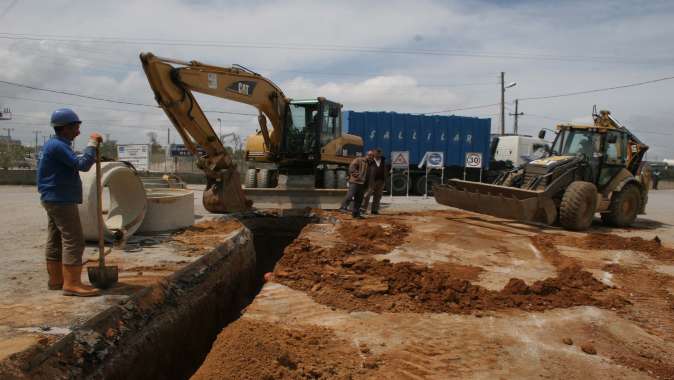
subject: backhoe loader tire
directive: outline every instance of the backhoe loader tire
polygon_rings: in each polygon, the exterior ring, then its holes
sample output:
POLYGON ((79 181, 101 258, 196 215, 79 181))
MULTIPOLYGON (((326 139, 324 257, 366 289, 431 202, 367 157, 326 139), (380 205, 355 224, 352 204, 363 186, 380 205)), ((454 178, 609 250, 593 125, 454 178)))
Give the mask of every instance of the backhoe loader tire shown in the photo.
POLYGON ((256 188, 257 186, 257 170, 253 168, 252 169, 248 169, 246 173, 245 186, 247 188, 256 188))
POLYGON ((597 190, 595 185, 589 182, 579 181, 575 181, 570 184, 564 192, 560 206, 559 215, 560 224, 566 229, 580 231, 588 229, 592 223, 596 208, 597 196, 597 190))
POLYGON ((271 171, 268 169, 260 169, 257 174, 257 184, 258 188, 270 188, 271 186, 271 171))
POLYGON ((605 225, 616 227, 625 227, 629 226, 634 222, 641 207, 641 194, 639 189, 636 185, 630 184, 632 185, 626 185, 623 189, 613 196, 609 208, 609 212, 602 215, 602 220, 605 225))

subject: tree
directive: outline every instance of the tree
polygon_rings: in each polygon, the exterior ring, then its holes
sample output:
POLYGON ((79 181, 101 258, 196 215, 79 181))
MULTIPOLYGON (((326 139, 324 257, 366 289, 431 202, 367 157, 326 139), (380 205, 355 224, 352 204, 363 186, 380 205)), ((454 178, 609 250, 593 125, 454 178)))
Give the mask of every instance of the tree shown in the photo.
POLYGON ((112 140, 106 139, 101 145, 101 153, 102 157, 108 158, 113 160, 117 160, 118 158, 117 149, 117 145, 118 145, 116 140, 112 140))

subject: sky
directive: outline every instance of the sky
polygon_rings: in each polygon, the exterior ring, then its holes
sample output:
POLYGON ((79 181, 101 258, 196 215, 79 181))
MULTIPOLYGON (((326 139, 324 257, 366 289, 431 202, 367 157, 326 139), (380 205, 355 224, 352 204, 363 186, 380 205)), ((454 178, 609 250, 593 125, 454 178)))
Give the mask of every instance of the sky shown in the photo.
MULTIPOLYGON (((138 0, 134 1, 0 0, 0 80, 34 87, 145 105, 139 106, 100 101, 0 83, 0 108, 11 107, 13 120, 0 122, 0 131, 30 145, 50 134, 49 116, 56 107, 71 107, 81 116, 83 136, 95 131, 123 143, 145 143, 149 132, 156 132, 164 145, 170 129, 172 143, 180 141, 162 110, 146 106, 156 104, 138 59, 140 52, 152 52, 156 55, 223 66, 239 63, 273 80, 291 98, 314 98, 320 95, 343 104, 345 110, 451 114, 492 118, 492 132, 499 131, 500 73, 505 71, 505 82, 517 84, 506 90, 506 114, 514 113, 514 99, 519 100, 519 133, 534 135, 561 122, 590 122, 593 105, 606 109, 651 147, 648 160, 674 159, 674 80, 669 79, 638 86, 544 99, 525 99, 629 85, 674 76, 674 22, 674 1, 431 1, 427 0, 405 1, 216 1, 138 0)), ((215 130, 245 136, 255 132, 257 111, 251 106, 206 96, 196 96, 203 108, 223 112, 207 114, 215 130)), ((512 132, 513 117, 506 115, 506 131, 512 132)), ((87 139, 80 137, 75 146, 83 146, 87 139)))

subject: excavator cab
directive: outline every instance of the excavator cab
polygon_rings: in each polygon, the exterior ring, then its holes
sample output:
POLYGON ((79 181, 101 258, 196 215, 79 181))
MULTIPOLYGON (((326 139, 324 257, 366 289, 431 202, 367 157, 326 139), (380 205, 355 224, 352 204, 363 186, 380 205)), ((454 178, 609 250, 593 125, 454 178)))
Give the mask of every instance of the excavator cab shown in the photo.
POLYGON ((320 158, 321 148, 333 140, 341 136, 341 104, 321 98, 306 100, 293 100, 289 102, 286 120, 286 133, 283 137, 281 150, 285 152, 287 161, 296 160, 302 162, 312 163, 320 158))

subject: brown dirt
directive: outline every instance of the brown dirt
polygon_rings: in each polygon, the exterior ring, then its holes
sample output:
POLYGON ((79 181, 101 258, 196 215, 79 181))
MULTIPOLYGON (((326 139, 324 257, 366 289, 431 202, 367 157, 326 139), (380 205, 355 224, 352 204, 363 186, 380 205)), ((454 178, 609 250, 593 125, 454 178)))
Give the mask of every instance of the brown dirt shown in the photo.
POLYGON ((286 329, 275 324, 247 319, 241 319, 231 324, 220 333, 204 363, 191 379, 305 379, 342 379, 365 378, 371 370, 378 367, 377 359, 371 356, 367 347, 354 347, 346 341, 338 339, 330 329, 310 326, 300 328, 286 329))
POLYGON ((561 256, 555 245, 562 245, 590 250, 630 250, 645 253, 653 258, 663 260, 669 260, 674 259, 674 249, 663 245, 657 236, 651 240, 647 240, 640 237, 625 237, 613 234, 597 233, 591 233, 581 237, 556 234, 541 234, 530 237, 533 243, 546 257, 550 261, 557 266, 563 266, 573 262, 573 259, 561 256))
POLYGON ((376 260, 373 255, 387 252, 404 241, 408 228, 404 225, 389 219, 390 228, 385 228, 380 224, 343 222, 338 230, 346 242, 329 249, 313 246, 309 240, 300 238, 287 247, 274 272, 274 279, 292 288, 305 291, 319 303, 347 310, 359 310, 401 312, 437 312, 470 313, 476 310, 492 310, 508 308, 517 308, 527 310, 541 310, 582 305, 593 305, 612 308, 621 306, 627 303, 623 298, 606 292, 608 288, 578 266, 567 263, 561 267, 557 277, 534 282, 531 286, 519 279, 512 279, 501 291, 494 291, 470 283, 479 273, 479 268, 451 265, 436 265, 429 267, 408 262, 392 263, 387 260, 376 260))
POLYGON ((612 234, 607 234, 593 233, 587 235, 580 239, 573 239, 577 246, 584 249, 603 250, 631 250, 646 253, 650 256, 657 259, 674 259, 674 249, 663 246, 660 240, 656 237, 651 240, 647 240, 640 237, 624 237, 612 234))
POLYGON ((233 219, 226 220, 210 220, 198 223, 182 231, 175 234, 172 239, 187 256, 192 256, 205 253, 223 242, 223 237, 228 234, 242 227, 241 223, 233 219))

